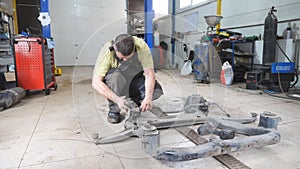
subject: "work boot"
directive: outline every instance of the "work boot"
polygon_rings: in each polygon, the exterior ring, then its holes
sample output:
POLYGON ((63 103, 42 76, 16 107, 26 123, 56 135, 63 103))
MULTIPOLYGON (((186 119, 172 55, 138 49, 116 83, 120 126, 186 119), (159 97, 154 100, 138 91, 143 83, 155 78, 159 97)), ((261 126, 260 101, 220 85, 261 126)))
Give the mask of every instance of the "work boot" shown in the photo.
POLYGON ((123 120, 122 115, 118 112, 113 112, 109 111, 108 116, 107 118, 108 122, 115 124, 119 123, 123 120))

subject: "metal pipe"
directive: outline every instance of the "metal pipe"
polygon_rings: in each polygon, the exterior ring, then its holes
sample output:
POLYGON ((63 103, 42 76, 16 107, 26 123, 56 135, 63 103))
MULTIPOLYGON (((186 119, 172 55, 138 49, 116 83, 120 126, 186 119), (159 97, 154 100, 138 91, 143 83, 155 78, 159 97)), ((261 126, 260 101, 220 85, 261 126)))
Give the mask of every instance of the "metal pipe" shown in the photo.
POLYGON ((172 65, 176 64, 175 63, 175 22, 176 6, 176 0, 172 0, 172 35, 171 39, 172 47, 172 65))
POLYGON ((152 0, 145 0, 144 3, 145 22, 145 41, 146 41, 148 45, 152 52, 153 44, 153 25, 152 21, 154 16, 152 15, 154 15, 152 5, 153 7, 152 2, 152 0))
MULTIPOLYGON (((259 23, 261 24, 255 24, 240 26, 231 27, 223 28, 224 29, 236 29, 247 28, 260 26, 264 26, 264 23, 259 23)), ((286 20, 278 21, 278 23, 284 23, 291 22, 300 21, 300 18, 295 18, 297 19, 290 19, 286 20)))
MULTIPOLYGON (((49 0, 40 0, 40 12, 45 12, 49 13, 49 17, 50 15, 48 1, 49 0)), ((51 36, 50 24, 47 25, 42 27, 42 32, 44 37, 46 38, 50 38, 51 36)))
MULTIPOLYGON (((222 6, 222 0, 217 0, 217 16, 221 16, 222 6)), ((220 23, 216 25, 216 34, 219 34, 219 32, 221 25, 221 21, 220 23)))

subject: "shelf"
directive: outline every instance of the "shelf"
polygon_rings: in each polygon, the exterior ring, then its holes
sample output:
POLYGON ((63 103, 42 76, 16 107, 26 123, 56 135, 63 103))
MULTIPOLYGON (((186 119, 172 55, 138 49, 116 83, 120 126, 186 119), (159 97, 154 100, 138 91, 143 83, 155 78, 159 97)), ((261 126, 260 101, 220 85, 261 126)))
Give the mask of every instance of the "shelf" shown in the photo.
POLYGON ((230 61, 231 64, 234 70, 235 61, 235 58, 246 58, 251 59, 251 71, 253 68, 253 60, 255 55, 254 52, 254 42, 242 41, 224 41, 219 44, 219 56, 222 61, 226 61, 226 60, 230 61))

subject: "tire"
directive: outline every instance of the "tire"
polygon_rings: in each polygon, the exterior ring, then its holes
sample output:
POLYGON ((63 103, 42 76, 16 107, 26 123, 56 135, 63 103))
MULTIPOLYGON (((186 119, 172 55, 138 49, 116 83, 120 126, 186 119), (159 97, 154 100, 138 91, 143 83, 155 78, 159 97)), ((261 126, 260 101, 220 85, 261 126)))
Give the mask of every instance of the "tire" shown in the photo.
POLYGON ((50 89, 45 89, 45 94, 48 95, 52 92, 51 91, 50 89))

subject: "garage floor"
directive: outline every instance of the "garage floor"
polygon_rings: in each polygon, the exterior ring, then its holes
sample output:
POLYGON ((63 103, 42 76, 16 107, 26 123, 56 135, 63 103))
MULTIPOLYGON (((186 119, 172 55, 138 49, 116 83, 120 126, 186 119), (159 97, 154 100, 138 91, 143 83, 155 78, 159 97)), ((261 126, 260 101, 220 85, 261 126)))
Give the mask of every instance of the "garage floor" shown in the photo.
MULTIPOLYGON (((227 168, 213 158, 207 158, 181 162, 164 162, 156 160, 146 154, 141 148, 141 144, 139 138, 133 138, 119 143, 95 146, 92 141, 91 137, 94 132, 104 135, 123 130, 123 123, 115 125, 106 123, 107 104, 106 100, 95 92, 91 86, 92 67, 63 67, 63 75, 57 78, 59 88, 47 96, 42 92, 33 92, 15 106, 0 112, 0 168, 13 169, 17 168, 26 169, 55 168, 90 169, 138 169, 143 168, 147 169, 186 168, 227 168)), ((300 102, 272 97, 257 91, 245 90, 237 86, 225 87, 219 84, 204 84, 194 83, 191 76, 182 76, 175 70, 160 70, 156 75, 158 80, 163 86, 165 95, 153 103, 164 110, 181 109, 187 96, 193 94, 199 94, 205 97, 209 102, 216 102, 234 117, 249 117, 250 112, 260 113, 267 111, 275 113, 282 118, 282 122, 278 126, 282 139, 280 143, 262 148, 233 153, 232 155, 253 169, 271 168, 276 169, 300 169, 300 135, 299 131, 300 125, 300 102)), ((184 146, 193 146, 194 144, 173 129, 160 130, 162 145, 175 147, 184 146)), ((151 114, 149 111, 144 114, 151 114)))

